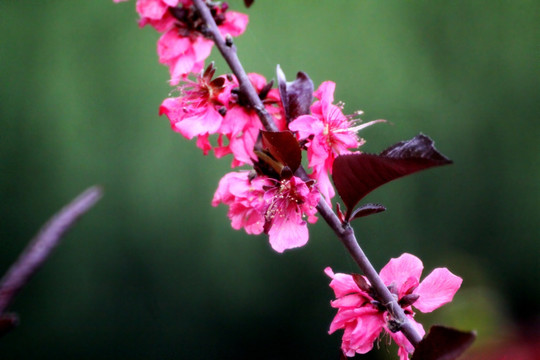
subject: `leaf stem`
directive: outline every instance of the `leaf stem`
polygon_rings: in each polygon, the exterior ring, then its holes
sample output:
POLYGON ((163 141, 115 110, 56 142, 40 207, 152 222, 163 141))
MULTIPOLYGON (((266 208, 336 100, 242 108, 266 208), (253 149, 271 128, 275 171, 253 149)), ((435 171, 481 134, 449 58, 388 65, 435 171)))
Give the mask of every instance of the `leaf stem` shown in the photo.
MULTIPOLYGON (((421 337, 409 321, 402 309, 381 279, 376 271, 359 245, 353 230, 350 226, 344 227, 334 212, 323 198, 316 207, 323 218, 333 230, 370 282, 394 320, 401 324, 401 330, 414 347, 421 341, 421 337)), ((266 131, 274 131, 278 130, 272 118, 264 107, 242 66, 237 55, 236 49, 231 38, 224 40, 208 8, 203 0, 192 0, 207 26, 207 32, 211 37, 240 83, 240 89, 246 96, 250 104, 256 111, 266 131)), ((297 172, 303 179, 307 179, 307 173, 301 167, 297 172)))

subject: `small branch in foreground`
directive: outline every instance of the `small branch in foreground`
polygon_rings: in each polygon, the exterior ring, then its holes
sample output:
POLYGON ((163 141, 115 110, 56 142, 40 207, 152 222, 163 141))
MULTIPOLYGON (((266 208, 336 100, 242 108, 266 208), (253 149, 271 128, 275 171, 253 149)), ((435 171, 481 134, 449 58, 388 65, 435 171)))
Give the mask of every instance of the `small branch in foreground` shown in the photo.
MULTIPOLYGON (((317 207, 318 211, 332 229, 369 280, 381 299, 385 302, 385 306, 396 322, 401 325, 400 329, 414 347, 423 339, 408 320, 401 308, 361 249, 354 234, 354 230, 350 227, 344 228, 337 216, 323 198, 322 198, 317 207)), ((224 40, 208 8, 203 0, 192 0, 207 25, 207 32, 211 37, 224 58, 239 81, 241 90, 257 113, 266 131, 278 131, 272 118, 265 109, 255 90, 249 80, 239 60, 234 46, 231 39, 224 40)), ((307 175, 303 168, 298 168, 297 173, 301 178, 306 179, 307 175)))
POLYGON ((44 225, 39 232, 30 242, 13 265, 9 269, 0 282, 0 318, 2 323, 12 319, 16 320, 12 315, 4 317, 4 313, 16 294, 25 286, 33 274, 40 268, 50 255, 52 251, 59 243, 62 237, 78 218, 88 211, 102 196, 102 190, 95 186, 88 189, 63 208, 44 225))

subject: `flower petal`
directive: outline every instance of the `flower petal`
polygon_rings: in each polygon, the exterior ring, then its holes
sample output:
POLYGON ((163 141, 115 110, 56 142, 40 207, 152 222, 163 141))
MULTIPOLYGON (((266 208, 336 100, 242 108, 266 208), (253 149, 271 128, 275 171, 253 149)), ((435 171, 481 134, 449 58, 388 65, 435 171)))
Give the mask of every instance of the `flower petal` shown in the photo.
MULTIPOLYGON (((398 354, 401 360, 408 360, 408 355, 414 352, 414 347, 405 336, 401 331, 395 333, 391 332, 385 327, 385 329, 390 335, 398 346, 399 347, 398 354)), ((422 325, 414 320, 411 316, 407 316, 408 319, 415 328, 419 335, 422 337, 425 335, 425 331, 422 325)))
POLYGON ((414 292, 420 296, 418 300, 412 305, 424 313, 430 312, 439 307, 447 303, 452 301, 454 295, 460 287, 462 282, 461 278, 453 274, 446 268, 436 268, 423 280, 414 292))
POLYGON ((387 265, 386 264, 380 272, 381 278, 386 285, 390 285, 393 283, 399 290, 405 282, 411 277, 419 280, 423 269, 423 265, 420 259, 413 255, 405 253, 398 258, 392 258, 387 265))
POLYGON ((355 282, 352 276, 348 274, 340 273, 336 273, 334 274, 331 268, 327 267, 324 271, 332 280, 329 285, 334 291, 336 298, 339 298, 347 294, 356 293, 361 291, 355 282))
POLYGON ((347 351, 353 350, 357 353, 364 354, 370 351, 373 347, 374 342, 382 330, 384 322, 381 314, 375 309, 371 307, 363 307, 356 310, 357 314, 357 322, 356 327, 353 328, 347 342, 344 335, 342 346, 342 349, 346 347, 347 351))
POLYGON ((275 251, 281 253, 285 250, 302 246, 307 243, 309 236, 306 222, 304 222, 299 214, 291 213, 287 216, 276 216, 276 217, 268 233, 270 244, 275 251))

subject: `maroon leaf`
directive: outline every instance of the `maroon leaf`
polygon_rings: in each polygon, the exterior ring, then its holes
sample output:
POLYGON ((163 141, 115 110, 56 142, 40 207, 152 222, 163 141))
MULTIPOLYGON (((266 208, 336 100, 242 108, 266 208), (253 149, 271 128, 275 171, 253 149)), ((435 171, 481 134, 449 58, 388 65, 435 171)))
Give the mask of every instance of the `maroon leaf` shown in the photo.
POLYGON ((306 73, 302 72, 298 72, 297 75, 296 80, 292 82, 286 82, 286 77, 278 64, 277 69, 278 88, 286 116, 287 123, 301 115, 310 114, 310 108, 313 98, 314 85, 312 81, 306 73))
POLYGON ((429 332, 417 346, 411 360, 453 360, 458 358, 466 349, 470 347, 476 338, 476 332, 464 332, 453 328, 441 326, 432 326, 429 331, 429 332))
POLYGON ((255 0, 244 0, 244 3, 247 8, 248 8, 253 4, 255 0))
POLYGON ((453 163, 447 158, 436 150, 431 139, 423 134, 419 134, 411 140, 400 142, 388 148, 378 155, 361 153, 337 156, 333 165, 333 179, 337 190, 347 208, 345 219, 349 220, 353 214, 353 210, 357 203, 371 191, 388 182, 413 173, 433 167, 453 163))
POLYGON ((352 213, 350 219, 352 220, 358 218, 363 217, 381 212, 385 211, 386 209, 385 207, 379 204, 365 204, 360 207, 355 209, 352 213))
POLYGON ((294 135, 289 131, 275 132, 261 131, 262 137, 263 147, 267 149, 271 156, 290 171, 293 173, 298 169, 301 163, 301 149, 299 144, 294 135))

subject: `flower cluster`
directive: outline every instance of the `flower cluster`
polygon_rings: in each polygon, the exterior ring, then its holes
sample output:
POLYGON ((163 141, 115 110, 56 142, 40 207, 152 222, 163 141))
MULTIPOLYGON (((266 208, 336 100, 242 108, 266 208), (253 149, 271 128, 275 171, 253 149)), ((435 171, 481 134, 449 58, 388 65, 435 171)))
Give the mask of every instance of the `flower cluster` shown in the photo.
MULTIPOLYGON (((330 178, 334 159, 339 155, 353 151, 365 142, 357 136, 357 131, 376 122, 356 125, 354 116, 343 115, 343 104, 334 104, 335 83, 328 81, 322 83, 318 89, 305 91, 303 107, 309 110, 290 118, 284 109, 282 95, 261 75, 254 73, 248 75, 250 81, 279 130, 292 132, 298 143, 307 153, 310 181, 288 174, 284 176, 261 164, 275 161, 274 156, 260 159, 265 149, 260 145, 260 132, 263 128, 256 111, 245 99, 237 79, 232 75, 214 77, 215 69, 212 63, 203 71, 204 62, 211 50, 213 43, 207 36, 206 25, 190 0, 137 0, 136 9, 140 17, 139 26, 150 25, 163 34, 157 43, 160 62, 169 66, 172 85, 177 85, 178 96, 165 99, 159 108, 159 113, 168 117, 172 129, 188 139, 196 138, 196 143, 206 156, 211 150, 218 158, 232 154, 232 167, 247 165, 257 168, 256 176, 248 178, 245 172, 225 176, 221 181, 213 201, 214 206, 223 203, 229 206, 229 216, 235 229, 243 228, 250 234, 268 233, 272 247, 279 252, 306 244, 308 236, 305 220, 315 222, 315 208, 321 194, 329 204, 335 193, 330 178), (256 192, 263 201, 253 203, 242 195, 253 197, 256 192), (311 104, 314 96, 317 100, 311 104), (264 182, 264 191, 260 186, 264 182)), ((207 2, 221 35, 238 36, 245 30, 248 20, 246 15, 228 10, 227 3, 207 2)))
MULTIPOLYGON (((339 329, 344 329, 342 341, 342 350, 345 355, 351 357, 357 353, 362 354, 366 353, 372 349, 373 344, 383 331, 391 337, 399 347, 398 354, 401 360, 406 360, 415 349, 399 330, 399 326, 385 308, 372 288, 368 280, 364 276, 335 273, 329 267, 324 270, 332 280, 330 286, 334 291, 337 300, 331 301, 331 306, 338 309, 337 313, 330 326, 329 334, 339 329)), ((393 258, 380 272, 380 277, 403 309, 408 319, 422 336, 426 333, 422 326, 414 320, 414 313, 412 306, 425 313, 430 312, 451 301, 462 283, 462 279, 445 268, 437 268, 420 282, 420 278, 423 268, 421 260, 410 254, 405 253, 398 258, 393 258)))
MULTIPOLYGON (((179 88, 180 96, 165 99, 160 108, 160 114, 164 114, 169 118, 172 129, 189 139, 197 136, 197 146, 201 148, 206 156, 212 148, 218 158, 229 154, 233 155, 232 167, 240 166, 245 164, 252 165, 257 158, 254 152, 255 143, 262 126, 256 112, 244 104, 241 97, 238 93, 238 84, 234 76, 221 76, 212 80, 215 70, 212 63, 202 74, 197 75, 197 81, 186 80, 179 88), (213 147, 208 136, 217 134, 217 146, 213 147)), ((269 89, 265 78, 258 74, 249 74, 251 83, 263 98, 267 111, 274 114, 278 120, 282 118, 278 94, 276 89, 269 89)))
MULTIPOLYGON (((205 25, 195 8, 191 0, 137 0, 136 9, 140 17, 139 26, 150 25, 163 35, 158 39, 157 50, 160 63, 168 66, 171 78, 169 82, 173 85, 178 84, 181 80, 185 80, 189 74, 202 72, 204 65, 204 61, 209 56, 213 46, 213 41, 206 38, 205 25)), ((222 35, 239 36, 244 32, 248 22, 247 15, 237 12, 229 11, 226 3, 211 5, 210 9, 222 35)), ((113 0, 118 3, 127 0, 113 0)))
POLYGON ((248 234, 259 234, 264 231, 268 233, 271 246, 276 251, 281 253, 285 250, 305 245, 308 240, 308 232, 305 217, 310 222, 317 221, 314 216, 319 198, 319 193, 312 185, 295 176, 288 179, 277 180, 263 175, 253 177, 251 172, 246 171, 228 173, 220 180, 218 188, 212 201, 213 206, 223 203, 229 206, 228 216, 234 229, 244 228, 248 234))
MULTIPOLYGON (((342 113, 343 104, 333 105, 336 83, 329 81, 322 83, 313 95, 318 99, 311 107, 311 114, 299 116, 290 123, 289 129, 296 132, 301 140, 309 140, 307 144, 307 154, 309 166, 313 170, 312 177, 318 181, 320 191, 329 203, 335 192, 329 178, 335 158, 339 155, 349 153, 351 149, 355 149, 361 146, 365 141, 357 136, 357 132, 362 129, 382 120, 377 120, 355 126, 352 116, 347 116, 342 113)), ((359 111, 357 115, 363 113, 359 111)))
MULTIPOLYGON (((228 205, 228 216, 234 229, 244 229, 247 234, 268 234, 270 245, 277 252, 304 246, 309 240, 307 224, 316 222, 317 205, 324 207, 336 195, 329 176, 334 175, 334 183, 347 209, 345 216, 338 207, 339 220, 347 227, 350 220, 385 210, 381 205, 368 204, 355 210, 357 203, 369 192, 388 181, 431 167, 452 162, 436 151, 430 138, 420 135, 409 141, 396 144, 378 155, 363 154, 357 149, 365 142, 356 133, 382 119, 360 124, 358 117, 361 111, 345 116, 342 103, 334 103, 335 82, 325 81, 315 91, 311 79, 301 71, 294 82, 287 82, 279 66, 277 89, 261 75, 252 73, 247 76, 261 103, 254 104, 247 100, 245 89, 248 84, 240 83, 234 75, 216 76, 213 63, 204 68, 204 63, 213 46, 208 27, 192 0, 136 0, 140 26, 150 25, 162 34, 157 45, 159 61, 169 67, 172 84, 179 96, 166 98, 159 108, 159 115, 167 115, 172 129, 188 139, 196 138, 196 143, 206 156, 212 151, 217 158, 232 154, 232 168, 242 166, 250 168, 226 174, 220 181, 212 200, 212 206, 228 205), (259 117, 265 111, 272 119, 278 131, 266 132, 259 117), (303 150, 306 154, 308 174, 301 169, 303 150)), ((403 319, 395 319, 368 280, 364 276, 335 273, 326 267, 336 299, 330 303, 338 311, 330 327, 330 333, 343 328, 342 351, 347 356, 369 352, 382 332, 388 334, 399 346, 398 356, 403 360, 415 349, 400 331, 403 319)), ((421 324, 415 322, 413 307, 423 312, 429 312, 451 301, 462 280, 444 268, 437 268, 421 282, 422 262, 413 255, 405 254, 392 260, 380 271, 380 277, 418 333, 423 336, 425 332, 421 324)), ((227 4, 209 1, 205 2, 223 38, 243 34, 248 22, 246 15, 228 10, 227 4)))

